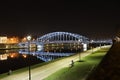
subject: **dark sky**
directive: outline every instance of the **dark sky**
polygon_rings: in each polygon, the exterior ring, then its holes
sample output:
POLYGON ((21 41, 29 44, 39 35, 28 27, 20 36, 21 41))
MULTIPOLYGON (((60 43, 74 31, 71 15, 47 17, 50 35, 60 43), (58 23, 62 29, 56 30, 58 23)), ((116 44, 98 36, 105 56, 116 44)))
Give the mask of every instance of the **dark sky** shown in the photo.
POLYGON ((37 2, 31 0, 27 1, 17 1, 19 0, 14 1, 8 0, 10 1, 1 2, 0 5, 0 35, 17 36, 25 36, 28 34, 30 34, 34 36, 40 36, 50 32, 57 31, 64 31, 76 33, 87 36, 87 37, 91 38, 95 37, 96 38, 109 38, 113 36, 119 28, 120 20, 120 6, 118 2, 86 2, 68 1, 59 0, 53 1, 49 0, 45 0, 37 2))

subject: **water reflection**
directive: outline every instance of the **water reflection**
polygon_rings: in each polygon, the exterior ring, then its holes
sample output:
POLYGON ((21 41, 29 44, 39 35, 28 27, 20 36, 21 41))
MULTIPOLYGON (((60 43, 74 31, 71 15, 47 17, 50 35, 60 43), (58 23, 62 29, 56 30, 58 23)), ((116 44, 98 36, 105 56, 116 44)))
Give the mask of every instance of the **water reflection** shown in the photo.
POLYGON ((13 50, 15 49, 11 50, 0 50, 1 54, 0 52, 0 60, 7 60, 9 58, 20 58, 18 57, 22 56, 25 58, 27 57, 24 57, 28 55, 26 54, 21 54, 23 55, 19 54, 19 52, 18 51, 20 50, 13 50))
MULTIPOLYGON (((35 56, 29 55, 25 53, 21 53, 23 54, 19 53, 20 50, 16 49, 12 49, 10 50, 0 50, 1 54, 0 52, 0 74, 3 73, 8 72, 10 70, 15 70, 20 68, 25 67, 29 65, 28 62, 29 62, 29 58, 27 57, 30 57, 30 61, 31 63, 30 64, 32 65, 44 62, 45 61, 43 61, 39 59, 35 56)), ((24 50, 22 51, 24 51, 28 50, 26 49, 24 50)))
POLYGON ((54 48, 56 47, 52 48, 54 47, 48 48, 46 46, 46 48, 43 53, 43 51, 39 51, 35 49, 37 48, 31 48, 29 53, 28 49, 16 49, 4 50, 0 50, 0 74, 6 72, 8 72, 10 70, 15 70, 20 68, 25 67, 29 65, 28 62, 29 62, 29 58, 27 57, 30 57, 30 62, 31 62, 30 64, 32 65, 44 62, 46 62, 59 58, 72 55, 76 53, 76 52, 80 50, 80 48, 72 47, 74 48, 68 49, 63 47, 59 48, 58 47, 54 48), (47 52, 46 50, 47 49, 47 52))
POLYGON ((8 54, 4 53, 6 54, 1 54, 0 56, 0 60, 7 60, 8 56, 8 54))
POLYGON ((50 43, 52 44, 45 44, 44 47, 44 51, 47 52, 52 52, 57 53, 55 52, 64 53, 74 53, 82 50, 83 47, 82 44, 76 43, 67 44, 69 43, 60 44, 56 43, 57 44, 53 43, 50 43))
POLYGON ((35 49, 37 48, 30 48, 30 51, 27 50, 29 49, 18 49, 4 50, 0 50, 0 60, 7 60, 9 58, 21 58, 19 57, 27 58, 28 55, 30 55, 40 59, 46 62, 46 61, 50 61, 56 59, 56 58, 60 58, 64 56, 69 56, 74 54, 74 53, 82 51, 81 47, 79 46, 75 47, 77 46, 73 46, 73 48, 67 47, 61 46, 63 47, 54 47, 56 46, 51 47, 47 46, 44 50, 44 53, 43 51, 39 51, 35 49))
POLYGON ((60 53, 54 52, 56 53, 52 52, 38 52, 36 53, 37 57, 46 62, 53 60, 57 58, 59 58, 72 55, 75 53, 60 53))
POLYGON ((32 51, 28 52, 28 49, 20 49, 19 52, 21 54, 28 54, 26 55, 31 54, 29 55, 35 56, 41 60, 45 61, 45 62, 53 60, 57 58, 59 58, 72 55, 76 53, 72 53, 62 52, 48 52, 36 51, 32 51))

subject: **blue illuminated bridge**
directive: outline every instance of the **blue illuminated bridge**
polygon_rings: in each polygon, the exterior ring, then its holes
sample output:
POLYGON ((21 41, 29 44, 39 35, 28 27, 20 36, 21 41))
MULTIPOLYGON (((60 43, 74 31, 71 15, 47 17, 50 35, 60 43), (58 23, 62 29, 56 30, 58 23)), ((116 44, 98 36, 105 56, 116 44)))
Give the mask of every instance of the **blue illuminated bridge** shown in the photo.
MULTIPOLYGON (((31 41, 31 45, 34 44, 37 46, 37 51, 35 52, 30 52, 30 54, 34 55, 45 61, 49 61, 53 59, 55 57, 59 56, 59 57, 72 55, 78 51, 79 50, 83 50, 81 51, 85 50, 83 51, 87 50, 87 45, 89 42, 88 38, 87 38, 84 36, 78 34, 67 32, 51 32, 53 33, 49 33, 44 35, 37 38, 36 41, 31 41)), ((28 42, 24 42, 26 43, 20 43, 19 45, 23 47, 27 47, 26 48, 28 47, 28 42)), ((24 50, 22 52, 22 50, 18 53, 27 54, 28 54, 28 50, 27 52, 28 49, 24 50)))
POLYGON ((51 32, 53 33, 49 33, 38 38, 37 39, 36 44, 37 42, 38 48, 40 44, 41 45, 42 43, 42 45, 46 44, 55 43, 60 43, 58 44, 62 43, 60 44, 65 43, 86 43, 86 45, 89 41, 87 40, 89 39, 84 36, 78 34, 66 32, 51 32))
MULTIPOLYGON (((53 33, 49 33, 37 38, 36 41, 31 41, 31 45, 34 44, 37 46, 37 52, 32 52, 29 54, 35 55, 41 59, 45 61, 49 61, 53 59, 55 55, 56 56, 68 56, 73 54, 74 53, 76 52, 74 51, 86 51, 90 43, 99 43, 103 42, 107 43, 104 41, 88 41, 90 40, 86 37, 75 33, 65 32, 51 32, 53 33)), ((28 47, 28 42, 25 43, 21 43, 18 45, 25 47, 28 47), (24 44, 24 46, 22 45, 24 44)), ((24 53, 22 54, 29 52, 27 51, 23 52, 22 50, 20 53, 24 53)), ((26 50, 28 50, 27 48, 26 50)))
MULTIPOLYGON (((88 38, 87 38, 84 36, 78 34, 67 32, 51 32, 53 33, 49 33, 37 38, 37 40, 35 41, 31 41, 31 44, 36 44, 38 48, 43 46, 43 48, 45 44, 56 43, 80 43, 84 44, 82 43, 87 44, 89 43, 88 38)), ((22 44, 22 42, 18 45, 25 47, 29 46, 28 45, 28 42, 23 42, 22 44)))
MULTIPOLYGON (((76 44, 74 43, 82 44, 84 47, 84 44, 87 45, 90 43, 98 43, 96 44, 103 43, 112 43, 112 41, 110 40, 96 40, 98 41, 92 40, 91 41, 86 37, 75 33, 65 32, 53 32, 46 34, 37 38, 35 41, 31 41, 31 44, 35 44, 37 47, 38 48, 44 48, 45 44, 50 44, 55 43, 53 44, 57 43, 61 44, 65 43, 69 43, 69 44, 73 43, 76 44)), ((28 47, 28 42, 23 42, 22 44, 22 42, 18 44, 23 47, 28 47)))
POLYGON ((37 39, 38 42, 49 43, 67 43, 80 42, 87 43, 88 42, 88 38, 85 37, 81 35, 73 33, 65 32, 51 32, 53 33, 49 33, 38 38, 37 39))

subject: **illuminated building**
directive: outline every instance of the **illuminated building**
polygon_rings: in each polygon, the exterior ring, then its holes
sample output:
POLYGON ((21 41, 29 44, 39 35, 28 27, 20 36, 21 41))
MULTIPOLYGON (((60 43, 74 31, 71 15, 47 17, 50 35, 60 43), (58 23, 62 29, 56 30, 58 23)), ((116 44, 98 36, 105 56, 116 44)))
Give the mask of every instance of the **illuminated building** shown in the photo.
POLYGON ((3 36, 5 37, 0 37, 0 44, 4 44, 7 43, 7 37, 3 36))
POLYGON ((14 44, 19 42, 19 41, 18 37, 13 37, 9 38, 5 36, 1 36, 0 39, 0 44, 14 44))
POLYGON ((7 43, 10 44, 14 44, 19 42, 19 41, 18 37, 10 37, 12 38, 7 38, 7 43))

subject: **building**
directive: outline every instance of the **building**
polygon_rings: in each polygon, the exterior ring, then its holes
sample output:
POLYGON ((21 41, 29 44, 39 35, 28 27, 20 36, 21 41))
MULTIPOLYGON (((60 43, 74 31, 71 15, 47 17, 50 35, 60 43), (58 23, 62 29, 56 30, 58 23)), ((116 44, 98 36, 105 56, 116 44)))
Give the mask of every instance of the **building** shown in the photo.
POLYGON ((0 49, 4 49, 15 48, 19 48, 18 44, 19 42, 19 38, 17 37, 9 37, 11 38, 4 36, 0 36, 0 49))
POLYGON ((0 44, 6 44, 7 42, 7 37, 5 36, 1 36, 0 39, 0 44))

